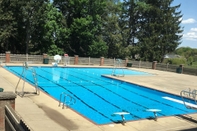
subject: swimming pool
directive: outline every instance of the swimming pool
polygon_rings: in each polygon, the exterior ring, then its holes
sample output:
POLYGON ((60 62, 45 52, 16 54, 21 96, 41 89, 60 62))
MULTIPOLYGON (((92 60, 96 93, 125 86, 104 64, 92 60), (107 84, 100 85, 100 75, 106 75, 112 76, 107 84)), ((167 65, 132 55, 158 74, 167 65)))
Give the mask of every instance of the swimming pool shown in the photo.
MULTIPOLYGON (((165 116, 169 116, 183 114, 193 113, 196 111, 187 109, 184 105, 176 101, 181 101, 182 99, 178 96, 161 92, 154 90, 141 86, 129 83, 108 78, 102 75, 111 75, 113 68, 91 68, 57 67, 34 67, 37 73, 38 85, 41 89, 59 101, 61 93, 64 92, 76 100, 77 101, 73 105, 69 105, 69 107, 93 122, 97 124, 106 124, 120 121, 122 117, 112 115, 113 113, 118 112, 129 112, 130 114, 125 116, 126 121, 136 120, 149 118, 153 116, 153 112, 147 112, 147 109, 159 109, 162 111, 157 113, 158 117, 165 116)), ((22 72, 23 68, 19 66, 8 66, 4 67, 19 77, 22 72)), ((125 75, 152 75, 147 73, 124 69, 125 75)), ((26 77, 27 75, 27 80, 31 83, 33 83, 33 78, 31 72, 28 71, 26 77)))

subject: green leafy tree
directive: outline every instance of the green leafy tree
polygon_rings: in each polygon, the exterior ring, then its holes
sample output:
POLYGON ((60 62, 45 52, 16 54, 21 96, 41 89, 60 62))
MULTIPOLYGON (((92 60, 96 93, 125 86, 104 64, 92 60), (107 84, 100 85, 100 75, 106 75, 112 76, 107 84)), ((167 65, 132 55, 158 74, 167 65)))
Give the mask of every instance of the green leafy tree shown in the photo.
POLYGON ((168 59, 167 62, 167 63, 172 64, 178 65, 185 64, 187 63, 186 59, 182 58, 170 58, 172 59, 168 59))
MULTIPOLYGON (((58 11, 53 5, 49 3, 46 8, 45 12, 43 16, 43 22, 41 22, 41 26, 38 30, 38 32, 41 31, 40 38, 40 42, 42 42, 35 45, 34 43, 34 46, 36 46, 35 50, 41 50, 38 52, 48 53, 46 54, 53 55, 59 54, 61 55, 68 51, 66 40, 68 36, 69 32, 66 27, 66 23, 64 18, 61 12, 58 11)), ((33 42, 36 43, 36 42, 37 41, 33 42)))
POLYGON ((68 42, 69 50, 71 51, 67 52, 71 55, 89 56, 93 56, 97 57, 103 55, 105 55, 107 51, 107 47, 105 43, 101 37, 102 21, 101 16, 104 12, 104 10, 106 6, 105 0, 64 0, 64 2, 61 1, 63 0, 54 0, 54 4, 56 8, 57 7, 59 11, 61 11, 66 20, 66 23, 70 33, 67 40, 68 42), (96 47, 101 46, 103 47, 98 48, 96 47), (98 49, 98 51, 96 50, 94 49, 98 49))
POLYGON ((0 52, 4 52, 9 50, 10 51, 15 50, 14 45, 15 47, 14 43, 12 44, 10 44, 10 39, 12 38, 16 38, 17 34, 16 23, 17 25, 16 20, 13 15, 14 15, 12 11, 12 8, 15 6, 10 2, 12 1, 4 0, 0 0, 0 44, 1 42, 0 48, 0 52))
POLYGON ((2 38, 3 36, 2 43, 6 44, 6 50, 10 50, 13 53, 24 53, 28 54, 29 53, 29 49, 34 48, 34 44, 37 43, 41 43, 39 37, 40 39, 41 32, 40 34, 41 30, 37 30, 43 28, 39 28, 41 24, 40 24, 43 18, 43 15, 46 8, 46 3, 50 1, 48 0, 21 0, 19 1, 15 0, 11 0, 5 1, 7 0, 1 0, 1 9, 0 9, 2 17, 0 19, 0 23, 2 23, 0 29, 5 31, 1 34, 2 38))
POLYGON ((175 53, 181 56, 183 56, 187 59, 192 55, 192 51, 193 49, 189 47, 181 47, 177 49, 176 48, 175 53))
POLYGON ((197 56, 196 58, 197 54, 197 49, 188 47, 181 47, 175 50, 175 52, 176 54, 184 57, 184 59, 185 57, 188 62, 189 65, 191 62, 196 62, 197 60, 197 56))
MULTIPOLYGON (((22 24, 23 28, 22 26, 20 37, 22 41, 25 46, 26 47, 25 52, 27 55, 29 53, 29 49, 30 47, 34 47, 35 44, 40 42, 40 40, 38 38, 41 36, 38 36, 43 34, 38 31, 38 26, 39 28, 42 21, 43 23, 43 15, 46 8, 46 3, 50 1, 48 0, 31 0, 25 1, 27 0, 21 0, 18 5, 20 10, 19 10, 21 14, 22 19, 18 21, 18 22, 22 24)), ((42 27, 40 30, 42 31, 42 27)), ((20 27, 21 29, 21 26, 20 27)))

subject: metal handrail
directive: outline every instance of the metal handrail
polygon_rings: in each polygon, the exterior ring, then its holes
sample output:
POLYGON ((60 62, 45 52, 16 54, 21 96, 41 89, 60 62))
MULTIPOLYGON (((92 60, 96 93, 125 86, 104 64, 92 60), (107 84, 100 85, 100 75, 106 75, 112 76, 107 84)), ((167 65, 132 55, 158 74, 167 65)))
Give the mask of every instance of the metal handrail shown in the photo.
POLYGON ((124 69, 122 68, 121 67, 122 73, 121 75, 117 75, 116 72, 117 68, 120 68, 121 62, 122 64, 121 59, 116 59, 114 67, 112 71, 112 74, 110 75, 115 76, 124 76, 125 74, 124 73, 124 69))
POLYGON ((62 109, 64 109, 64 106, 69 107, 67 106, 72 105, 76 103, 76 99, 70 95, 65 93, 66 92, 62 92, 60 95, 59 106, 61 106, 61 101, 62 103, 62 109), (62 95, 64 95, 63 103, 62 101, 62 95), (65 101, 68 100, 65 98, 69 97, 69 101, 65 101))
POLYGON ((24 62, 23 65, 23 70, 21 74, 18 82, 15 89, 15 93, 21 96, 22 97, 23 97, 25 93, 28 94, 39 94, 38 83, 36 75, 36 73, 35 69, 31 67, 32 68, 29 67, 27 62, 24 62), (34 80, 35 92, 27 92, 24 91, 26 79, 26 73, 29 69, 32 73, 34 80), (22 91, 20 92, 17 91, 17 89, 21 79, 22 79, 22 76, 24 80, 23 83, 22 91))
POLYGON ((180 92, 181 98, 182 96, 183 104, 184 104, 186 108, 193 109, 197 109, 197 104, 195 107, 193 106, 189 103, 185 101, 185 98, 193 100, 195 103, 196 105, 197 103, 196 97, 197 95, 197 90, 193 89, 195 90, 191 90, 190 88, 187 90, 183 90, 180 92))

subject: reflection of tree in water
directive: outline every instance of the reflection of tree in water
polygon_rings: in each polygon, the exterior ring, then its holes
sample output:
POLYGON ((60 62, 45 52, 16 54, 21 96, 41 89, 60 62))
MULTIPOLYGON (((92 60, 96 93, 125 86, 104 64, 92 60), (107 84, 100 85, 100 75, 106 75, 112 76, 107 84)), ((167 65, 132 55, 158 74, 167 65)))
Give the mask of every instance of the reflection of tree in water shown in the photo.
POLYGON ((68 78, 69 73, 69 69, 67 68, 63 68, 63 78, 66 79, 68 78))
POLYGON ((60 72, 54 69, 54 68, 52 69, 53 77, 53 81, 56 81, 54 82, 59 83, 60 76, 60 72))

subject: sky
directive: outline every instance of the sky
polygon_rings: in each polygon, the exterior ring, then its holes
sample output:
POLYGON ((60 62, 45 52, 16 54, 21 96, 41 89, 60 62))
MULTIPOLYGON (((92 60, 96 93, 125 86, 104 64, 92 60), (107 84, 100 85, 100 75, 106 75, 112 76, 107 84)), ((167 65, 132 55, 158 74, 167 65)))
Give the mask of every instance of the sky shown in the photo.
POLYGON ((178 11, 181 11, 182 15, 182 21, 181 26, 182 26, 184 31, 183 32, 183 37, 181 41, 182 43, 178 46, 180 47, 184 47, 197 48, 197 0, 174 0, 174 1, 171 6, 181 4, 181 6, 178 11))

